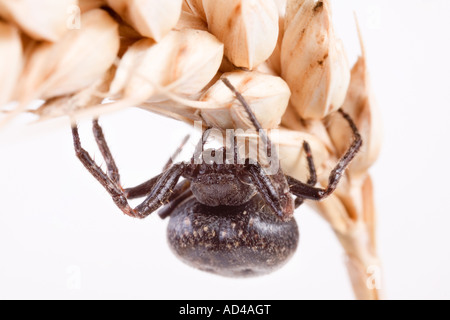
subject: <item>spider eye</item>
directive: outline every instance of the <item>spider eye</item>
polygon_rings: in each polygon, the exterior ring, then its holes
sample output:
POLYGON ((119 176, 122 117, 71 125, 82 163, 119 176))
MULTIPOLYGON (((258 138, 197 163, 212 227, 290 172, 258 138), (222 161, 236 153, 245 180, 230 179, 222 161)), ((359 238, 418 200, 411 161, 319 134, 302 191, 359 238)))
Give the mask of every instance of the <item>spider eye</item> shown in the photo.
POLYGON ((228 206, 212 208, 201 204, 193 198, 182 205, 172 214, 168 227, 168 240, 173 251, 182 261, 198 269, 229 277, 246 277, 267 274, 283 266, 293 254, 297 247, 299 236, 297 225, 294 219, 286 222, 281 221, 268 208, 264 207, 260 198, 257 196, 244 205, 234 207, 228 206))

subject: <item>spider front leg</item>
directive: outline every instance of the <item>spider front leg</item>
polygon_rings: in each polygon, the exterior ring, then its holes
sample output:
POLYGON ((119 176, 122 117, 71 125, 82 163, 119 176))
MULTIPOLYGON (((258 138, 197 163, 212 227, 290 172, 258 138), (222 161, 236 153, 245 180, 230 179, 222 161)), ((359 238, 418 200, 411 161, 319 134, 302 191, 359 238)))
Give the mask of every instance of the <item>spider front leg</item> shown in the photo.
POLYGON ((105 160, 107 167, 107 173, 109 178, 115 183, 120 185, 120 174, 114 159, 107 144, 104 136, 103 131, 99 124, 98 119, 93 119, 93 133, 97 144, 102 155, 105 160))
POLYGON ((150 190, 149 194, 142 204, 134 209, 130 207, 126 194, 120 184, 119 177, 119 173, 109 149, 100 126, 95 119, 93 125, 94 135, 107 164, 108 170, 108 175, 97 165, 86 150, 82 148, 77 126, 72 127, 72 133, 76 155, 85 167, 100 183, 108 192, 117 206, 128 216, 141 219, 144 218, 163 205, 172 196, 172 189, 176 186, 178 181, 185 169, 185 165, 182 163, 175 164, 156 178, 152 179, 153 185, 146 184, 150 190))
MULTIPOLYGON (((305 151, 308 164, 309 174, 309 178, 307 182, 307 185, 314 187, 316 185, 317 181, 317 175, 315 166, 312 154, 311 148, 308 142, 304 140, 303 147, 304 151, 305 151)), ((295 200, 295 207, 296 209, 301 206, 304 202, 305 199, 301 197, 297 196, 295 200)))
POLYGON ((335 191, 340 180, 346 169, 353 159, 356 156, 362 145, 362 138, 356 126, 350 116, 341 109, 337 110, 348 123, 353 132, 354 140, 349 148, 339 161, 330 174, 327 188, 316 188, 313 186, 303 183, 292 177, 287 177, 291 192, 298 197, 313 200, 321 200, 325 198, 335 191))
MULTIPOLYGON (((152 190, 157 181, 159 180, 162 174, 161 174, 137 186, 132 188, 128 188, 124 190, 126 195, 128 199, 134 199, 144 197, 148 195, 152 190)), ((183 140, 181 144, 170 158, 164 167, 163 172, 169 169, 173 164, 173 160, 180 154, 191 135, 187 135, 183 140)), ((174 188, 173 193, 169 200, 169 202, 173 200, 184 192, 189 186, 189 181, 184 180, 174 188)))

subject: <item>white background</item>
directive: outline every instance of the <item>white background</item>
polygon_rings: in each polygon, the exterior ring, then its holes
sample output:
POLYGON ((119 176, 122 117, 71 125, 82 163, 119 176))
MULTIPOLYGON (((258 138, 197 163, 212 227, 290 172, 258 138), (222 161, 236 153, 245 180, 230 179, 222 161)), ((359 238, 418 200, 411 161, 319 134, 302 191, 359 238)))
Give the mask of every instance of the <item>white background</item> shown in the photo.
MULTIPOLYGON (((266 277, 244 280, 222 278, 197 271, 182 264, 172 254, 165 240, 166 221, 161 221, 156 214, 143 221, 133 220, 122 215, 102 188, 84 169, 74 156, 69 128, 58 123, 49 123, 44 126, 26 130, 19 124, 0 134, 0 298, 118 298, 175 299, 352 299, 353 295, 343 261, 343 253, 328 225, 307 207, 302 207, 296 214, 301 234, 301 245, 289 264, 279 271, 266 277)), ((450 2, 434 0, 420 1, 342 0, 333 2, 336 29, 345 42, 350 61, 355 62, 359 47, 352 11, 357 11, 364 36, 373 86, 383 115, 385 140, 382 153, 372 172, 374 178, 379 215, 379 249, 384 268, 383 284, 387 299, 450 298, 450 212, 449 197, 450 79, 450 2)), ((188 128, 181 124, 140 110, 129 110, 103 118, 102 122, 121 171, 125 186, 137 184, 158 173, 188 128)), ((100 159, 91 139, 88 124, 84 124, 82 134, 86 147, 100 159)))

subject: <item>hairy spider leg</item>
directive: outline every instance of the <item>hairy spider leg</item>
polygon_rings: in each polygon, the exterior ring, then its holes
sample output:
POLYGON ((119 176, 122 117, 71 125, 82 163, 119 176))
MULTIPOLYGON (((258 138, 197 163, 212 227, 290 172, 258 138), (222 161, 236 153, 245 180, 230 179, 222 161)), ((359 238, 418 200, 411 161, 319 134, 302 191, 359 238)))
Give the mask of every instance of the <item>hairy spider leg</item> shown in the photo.
MULTIPOLYGON (((161 174, 135 187, 131 188, 125 189, 125 193, 128 199, 134 199, 143 197, 149 194, 156 183, 162 174, 161 174)), ((173 159, 179 156, 190 137, 188 134, 182 141, 180 145, 168 160, 163 169, 163 172, 167 171, 173 164, 173 159)), ((189 189, 189 181, 183 180, 174 188, 172 198, 177 196, 184 192, 185 187, 186 183, 189 189)), ((104 143, 106 144, 106 140, 104 143)))
MULTIPOLYGON (((185 200, 192 196, 193 194, 190 188, 190 181, 186 179, 179 183, 174 190, 173 196, 169 198, 169 202, 166 206, 159 210, 158 214, 162 220, 170 216, 177 207, 185 200)), ((197 145, 193 155, 190 162, 193 166, 195 163, 195 159, 200 160, 204 150, 204 147, 208 139, 210 132, 211 127, 203 131, 202 136, 197 145)))
MULTIPOLYGON (((227 78, 222 78, 222 80, 225 84, 234 94, 238 100, 244 108, 250 120, 257 131, 261 134, 262 138, 264 144, 267 149, 267 153, 268 157, 271 157, 272 153, 272 145, 267 135, 266 135, 264 130, 251 109, 248 103, 242 95, 231 83, 227 78)), ((278 161, 277 157, 274 161, 278 161)))
POLYGON ((106 142, 103 132, 99 124, 98 119, 93 119, 93 132, 95 140, 104 159, 106 163, 107 167, 107 174, 110 179, 117 184, 120 184, 120 176, 118 168, 112 155, 109 147, 106 142))
POLYGON ((330 174, 327 188, 317 188, 299 181, 292 177, 287 176, 291 191, 294 195, 305 199, 318 200, 322 200, 331 194, 336 188, 345 170, 361 148, 362 144, 362 138, 355 124, 349 115, 340 108, 338 111, 348 123, 353 133, 353 142, 345 153, 338 162, 334 169, 333 169, 330 174))
MULTIPOLYGON (((317 182, 317 175, 315 166, 312 154, 310 144, 306 141, 304 141, 303 146, 304 151, 305 151, 308 164, 309 174, 309 178, 307 182, 307 185, 311 186, 315 186, 317 182)), ((296 209, 301 206, 304 202, 305 199, 297 196, 295 200, 295 207, 296 209)))
POLYGON ((199 160, 202 159, 204 148, 209 136, 211 128, 207 128, 207 129, 203 131, 202 136, 197 145, 193 155, 191 159, 191 164, 195 164, 195 160, 199 160))
MULTIPOLYGON (((76 155, 85 167, 100 183, 108 192, 112 198, 114 202, 123 213, 131 217, 138 218, 144 218, 163 205, 169 200, 173 193, 173 190, 176 186, 179 179, 185 170, 185 163, 180 163, 174 164, 167 170, 155 178, 156 182, 152 187, 147 198, 138 206, 134 209, 129 206, 126 194, 118 182, 112 180, 94 161, 86 150, 82 148, 77 126, 72 126, 72 133, 76 155)), ((108 157, 112 157, 107 146, 101 127, 94 120, 94 131, 100 130, 96 135, 99 141, 102 145, 103 150, 108 157)))
MULTIPOLYGON (((278 171, 275 175, 268 176, 260 164, 255 165, 251 164, 247 164, 246 166, 258 190, 262 195, 265 201, 281 219, 285 220, 290 219, 295 209, 295 205, 289 194, 290 192, 289 185, 280 165, 278 171)), ((276 150, 272 150, 272 143, 251 109, 248 103, 242 95, 231 83, 228 79, 222 77, 222 80, 225 84, 235 95, 237 99, 244 108, 250 120, 255 128, 259 133, 267 150, 268 157, 271 157, 273 152, 276 152, 272 158, 279 163, 278 154, 277 156, 276 150)))
MULTIPOLYGON (((116 182, 120 184, 120 176, 116 165, 105 138, 101 127, 98 122, 98 118, 93 121, 93 130, 96 141, 107 164, 112 164, 108 166, 108 172, 114 172, 114 176, 117 177, 116 182)), ((176 185, 172 191, 168 201, 169 202, 168 206, 160 210, 160 216, 162 217, 170 215, 170 213, 176 206, 176 204, 181 202, 192 194, 190 190, 190 184, 189 180, 184 179, 176 185)), ((157 181, 160 179, 162 174, 157 176, 135 187, 126 189, 124 191, 125 195, 128 200, 133 199, 140 198, 148 195, 152 190, 157 181)), ((163 171, 164 172, 170 168, 173 164, 173 160, 177 158, 190 138, 190 135, 186 135, 179 146, 169 159, 165 165, 163 171)))
POLYGON ((182 141, 178 148, 176 150, 172 155, 168 161, 165 165, 163 169, 163 171, 165 171, 170 168, 173 164, 173 160, 177 158, 181 153, 183 151, 184 147, 189 139, 190 137, 190 135, 188 133, 182 141))

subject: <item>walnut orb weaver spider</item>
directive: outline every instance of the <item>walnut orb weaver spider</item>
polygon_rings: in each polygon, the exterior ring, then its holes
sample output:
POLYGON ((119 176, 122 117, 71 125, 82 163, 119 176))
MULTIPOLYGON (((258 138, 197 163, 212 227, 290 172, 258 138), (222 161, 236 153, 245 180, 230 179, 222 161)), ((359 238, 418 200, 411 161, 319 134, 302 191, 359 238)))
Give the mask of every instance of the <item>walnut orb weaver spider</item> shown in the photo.
MULTIPOLYGON (((97 119, 93 121, 93 131, 96 141, 107 166, 107 173, 102 170, 82 147, 77 126, 72 127, 76 155, 89 172, 93 175, 108 192, 117 206, 128 216, 142 219, 163 206, 159 213, 162 218, 170 217, 167 234, 169 243, 175 254, 184 262, 198 269, 229 277, 242 277, 263 275, 278 269, 288 261, 298 247, 299 233, 293 213, 306 199, 319 201, 330 195, 336 188, 345 170, 361 148, 362 139, 353 121, 341 108, 339 112, 348 123, 353 132, 354 140, 330 174, 328 186, 324 188, 316 187, 317 176, 309 144, 305 141, 303 145, 308 160, 309 180, 305 183, 284 174, 280 167, 274 175, 268 175, 260 164, 251 162, 248 158, 242 163, 238 163, 238 150, 235 136, 233 150, 229 150, 225 147, 206 150, 210 153, 218 153, 223 155, 223 163, 195 162, 194 158, 203 152, 209 130, 205 131, 190 162, 173 163, 170 159, 161 174, 133 188, 123 189, 120 182, 120 174, 97 119), (144 201, 134 209, 129 205, 128 200, 145 197, 144 201), (226 161, 226 154, 233 152, 233 162, 226 161)), ((243 106, 255 129, 259 131, 269 154, 272 150, 270 141, 244 98, 231 84, 227 79, 222 79, 243 106)), ((175 154, 181 152, 181 147, 175 154)))

